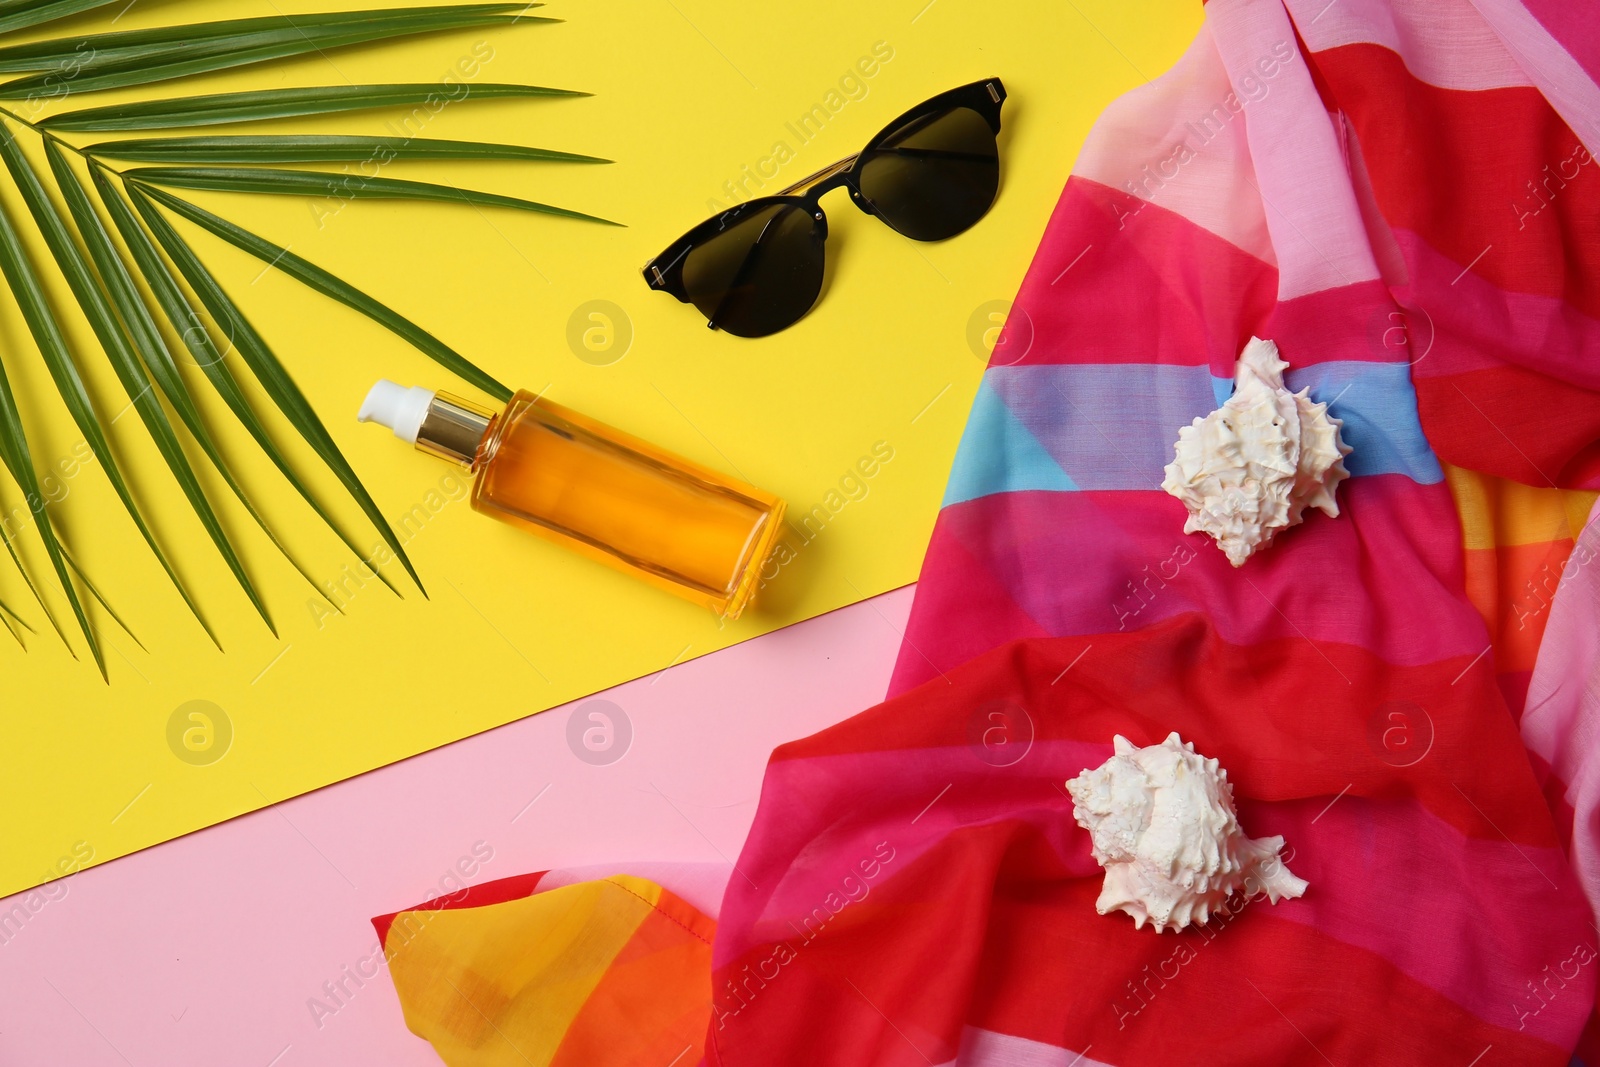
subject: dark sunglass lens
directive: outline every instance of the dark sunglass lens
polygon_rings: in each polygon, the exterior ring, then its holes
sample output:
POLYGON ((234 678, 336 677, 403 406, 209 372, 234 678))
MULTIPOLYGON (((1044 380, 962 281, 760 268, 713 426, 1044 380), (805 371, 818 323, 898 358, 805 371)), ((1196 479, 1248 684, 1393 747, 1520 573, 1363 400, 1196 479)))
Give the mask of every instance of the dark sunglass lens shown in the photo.
POLYGON ((859 187, 863 196, 889 225, 909 238, 927 241, 944 239, 967 229, 985 214, 994 201, 1000 176, 996 135, 982 115, 964 106, 918 117, 883 138, 865 156, 859 168, 859 187))
POLYGON ((761 206, 746 212, 724 230, 694 246, 686 256, 682 270, 683 283, 691 300, 715 327, 745 338, 768 335, 801 319, 816 301, 823 277, 824 245, 822 230, 810 210, 792 203, 761 206))

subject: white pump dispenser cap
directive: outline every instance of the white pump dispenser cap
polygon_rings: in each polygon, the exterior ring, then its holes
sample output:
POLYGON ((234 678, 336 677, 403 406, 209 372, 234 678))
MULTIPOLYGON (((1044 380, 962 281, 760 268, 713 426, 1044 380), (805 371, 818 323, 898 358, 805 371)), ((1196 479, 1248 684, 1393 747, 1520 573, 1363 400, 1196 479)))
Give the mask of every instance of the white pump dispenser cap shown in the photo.
POLYGON ((414 444, 436 394, 431 390, 420 387, 407 388, 384 378, 376 383, 369 392, 359 411, 358 422, 373 421, 391 429, 396 437, 414 444))

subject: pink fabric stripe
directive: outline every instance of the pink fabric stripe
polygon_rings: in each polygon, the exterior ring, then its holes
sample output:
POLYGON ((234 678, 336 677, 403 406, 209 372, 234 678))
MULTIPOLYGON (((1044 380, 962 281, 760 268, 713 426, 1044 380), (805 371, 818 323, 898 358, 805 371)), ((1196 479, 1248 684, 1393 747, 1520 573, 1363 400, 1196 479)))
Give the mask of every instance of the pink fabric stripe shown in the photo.
MULTIPOLYGON (((1168 73, 1127 93, 1107 107, 1090 132, 1074 166, 1073 174, 1138 198, 1123 210, 1135 216, 1144 201, 1176 214, 1210 234, 1267 263, 1276 263, 1262 206, 1256 198, 1233 196, 1232 190, 1256 184, 1242 115, 1251 102, 1234 94, 1208 29, 1203 27, 1186 53, 1168 73)), ((1291 50, 1291 62, 1300 62, 1291 50)))
MULTIPOLYGON (((941 580, 921 584, 889 692, 901 693, 984 650, 1030 634, 980 628, 985 620, 1005 620, 1004 605, 992 604, 980 615, 970 609, 974 589, 987 601, 1001 596, 1055 637, 1136 629, 1187 611, 1209 614, 1223 638, 1237 645, 1290 637, 1378 650, 1390 663, 1418 664, 1477 654, 1489 643, 1481 618, 1458 594, 1464 580, 1456 515, 1446 485, 1420 485, 1400 476, 1377 475, 1345 482, 1340 491, 1341 518, 1314 514, 1237 572, 1202 535, 1182 535, 1185 512, 1180 503, 1162 492, 1029 492, 998 494, 943 509, 923 568, 941 580), (1038 559, 1072 559, 1044 589, 1030 576, 1038 559)), ((1344 684, 1330 662, 1329 684, 1344 684)))
POLYGON ((1285 0, 1296 28, 1310 50, 1316 52, 1350 44, 1369 43, 1385 47, 1401 56, 1408 70, 1420 80, 1445 89, 1478 90, 1533 84, 1515 58, 1468 0, 1336 0, 1285 0))
MULTIPOLYGON (((908 633, 899 653, 899 661, 914 660, 930 678, 946 667, 964 662, 1008 640, 1054 636, 1021 608, 988 568, 987 564, 954 539, 937 537, 934 543, 939 546, 939 562, 934 564, 930 555, 925 557, 924 568, 938 567, 962 591, 964 612, 961 626, 945 627, 937 655, 922 652, 914 637, 908 633), (1009 635, 999 641, 993 639, 997 634, 1009 635)), ((887 694, 891 696, 901 691, 898 666, 887 694)))
MULTIPOLYGON (((1259 146, 1252 159, 1279 268, 1279 296, 1283 299, 1378 278, 1378 271, 1370 251, 1339 141, 1304 62, 1299 60, 1282 68, 1267 92, 1245 114, 1251 144, 1259 146)), ((1206 7, 1206 19, 1236 93, 1245 98, 1256 94, 1250 87, 1261 83, 1262 64, 1286 48, 1297 49, 1295 30, 1279 3, 1257 3, 1252 0, 1213 0, 1206 7)))
POLYGON ((1305 898, 1262 907, 1272 919, 1301 923, 1345 943, 1367 949, 1492 1025, 1533 1035, 1570 1049, 1590 1009, 1586 995, 1573 990, 1561 1004, 1559 989, 1593 977, 1568 972, 1548 1007, 1530 991, 1575 952, 1571 931, 1582 930, 1591 957, 1600 948, 1580 897, 1556 888, 1570 886, 1573 876, 1561 852, 1485 838, 1468 838, 1412 801, 1391 799, 1380 802, 1348 796, 1329 804, 1320 797, 1290 804, 1239 803, 1240 820, 1253 836, 1281 835, 1294 850, 1291 870, 1311 884, 1305 898))
POLYGON ((1595 915, 1600 918, 1600 506, 1597 502, 1562 573, 1529 686, 1526 707, 1520 726, 1524 741, 1564 786, 1563 796, 1574 811, 1571 860, 1595 915))
POLYGON ((963 1030, 957 1057, 939 1067, 1113 1067, 1111 1065, 1081 1053, 1036 1041, 969 1026, 963 1030))
POLYGON ((1349 163, 1350 181, 1366 227, 1368 241, 1387 291, 1388 284, 1400 284, 1408 275, 1409 269, 1387 219, 1383 214, 1360 141, 1351 123, 1341 115, 1337 124, 1342 136, 1342 144, 1349 163))
POLYGON ((1600 322, 1578 311, 1559 298, 1506 291, 1436 251, 1414 232, 1396 231, 1396 236, 1413 268, 1405 299, 1408 309, 1398 322, 1412 339, 1417 379, 1499 368, 1504 365, 1520 366, 1590 389, 1600 390, 1600 322))
MULTIPOLYGON (((757 946, 793 935, 785 917, 809 914, 831 894, 843 894, 843 879, 857 875, 857 861, 873 856, 879 842, 887 842, 895 853, 880 882, 945 842, 953 831, 965 827, 1019 823, 1031 825, 1060 860, 1064 877, 1092 877, 1100 871, 1071 813, 1071 801, 1058 784, 1111 756, 1109 743, 1037 742, 1026 752, 1030 775, 993 774, 972 748, 918 748, 911 759, 906 752, 893 750, 771 761, 762 786, 762 804, 779 797, 789 815, 783 836, 751 833, 737 865, 760 889, 742 894, 741 910, 748 908, 751 896, 761 899, 760 920, 721 928, 714 949, 714 966, 721 966, 757 946), (838 781, 858 782, 857 808, 874 816, 842 822, 833 808, 815 809, 804 804, 808 796, 826 797, 838 781), (825 839, 828 847, 791 866, 788 849, 797 838, 825 839)), ((872 895, 873 883, 866 882, 866 900, 872 895)))

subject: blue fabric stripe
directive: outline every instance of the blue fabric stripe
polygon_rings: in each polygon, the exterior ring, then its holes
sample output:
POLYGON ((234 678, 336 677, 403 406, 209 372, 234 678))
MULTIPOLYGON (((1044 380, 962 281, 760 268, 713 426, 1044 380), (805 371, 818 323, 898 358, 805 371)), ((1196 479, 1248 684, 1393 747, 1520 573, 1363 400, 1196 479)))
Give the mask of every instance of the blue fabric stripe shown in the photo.
POLYGON ((1225 378, 1211 377, 1215 403, 1213 409, 1221 407, 1232 394, 1233 390, 1233 380, 1230 376, 1225 378))
POLYGON ((1214 409, 1216 403, 1208 368, 1147 364, 1089 364, 990 368, 986 381, 1066 473, 1083 490, 1158 489, 1179 428, 1214 409))
POLYGON ((1309 387, 1313 401, 1329 401, 1329 415, 1343 420, 1342 438, 1353 450, 1344 463, 1353 476, 1386 473, 1399 473, 1423 485, 1443 481, 1443 471, 1424 435, 1417 411, 1416 399, 1407 364, 1335 361, 1288 371, 1285 383, 1294 391, 1309 387))
MULTIPOLYGON (((1214 378, 1207 368, 1144 364, 1093 364, 992 367, 987 371, 956 460, 945 502, 951 504, 999 492, 1031 490, 1158 490, 1180 428, 1210 412, 1231 393, 1231 379, 1214 378)), ((1352 475, 1399 474, 1423 485, 1442 481, 1442 471, 1421 430, 1407 365, 1352 361, 1338 361, 1291 369, 1285 378, 1292 391, 1309 387, 1312 400, 1330 402, 1330 414, 1344 421, 1343 438, 1354 450, 1345 462, 1352 475)))
POLYGON ((943 507, 995 493, 1036 489, 1071 491, 1078 488, 1026 427, 1018 421, 1004 402, 997 396, 986 377, 976 396, 951 473, 943 507))

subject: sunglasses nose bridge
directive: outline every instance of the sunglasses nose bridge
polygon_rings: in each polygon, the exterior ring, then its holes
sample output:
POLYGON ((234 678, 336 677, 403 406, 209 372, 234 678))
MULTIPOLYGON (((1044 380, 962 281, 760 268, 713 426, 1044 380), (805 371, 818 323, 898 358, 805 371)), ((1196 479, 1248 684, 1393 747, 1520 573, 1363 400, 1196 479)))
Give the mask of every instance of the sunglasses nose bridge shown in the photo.
POLYGON ((862 194, 854 170, 839 172, 808 190, 805 195, 813 217, 820 228, 822 237, 827 237, 827 222, 825 213, 820 203, 822 197, 840 188, 847 190, 851 200, 864 213, 875 216, 877 212, 868 199, 862 194))

